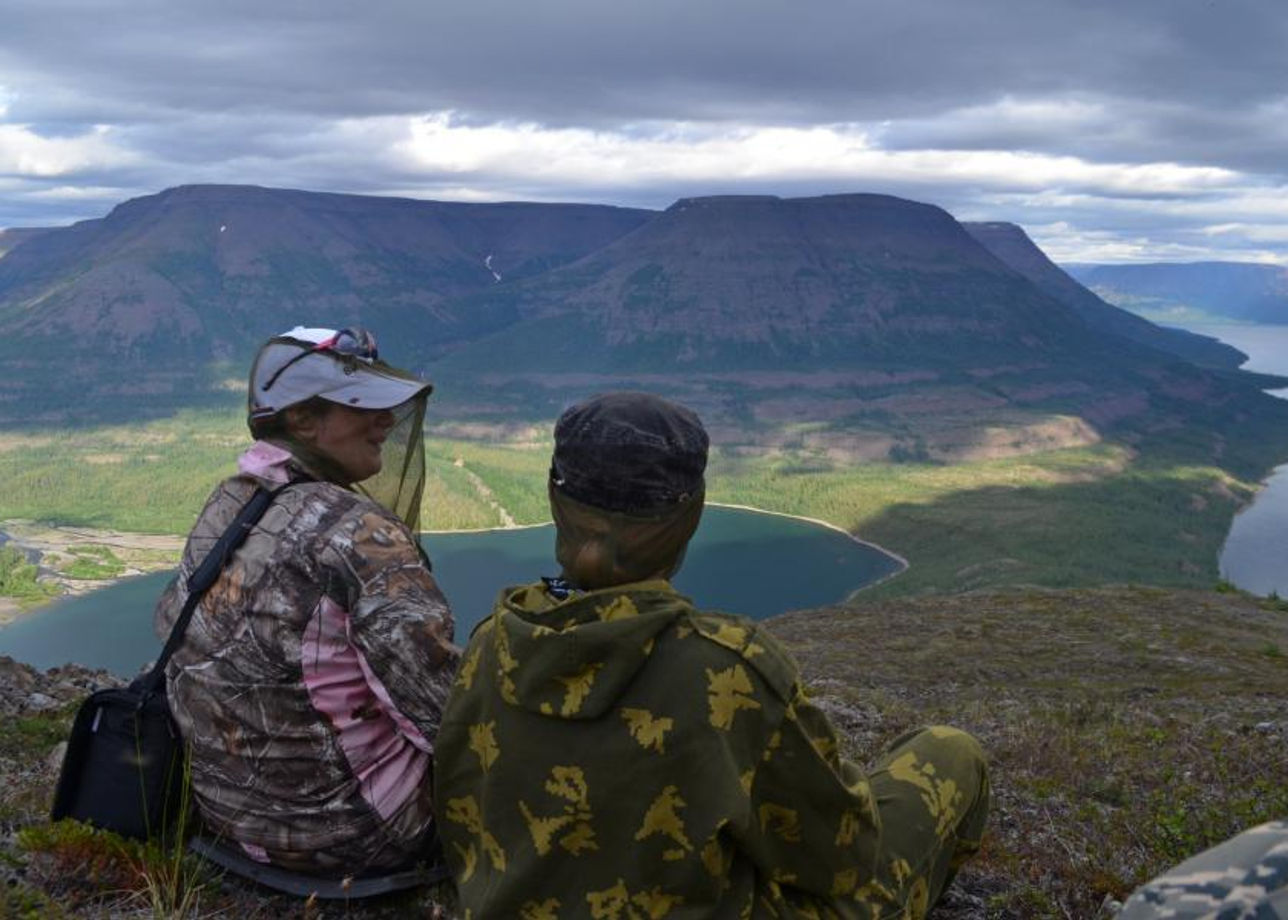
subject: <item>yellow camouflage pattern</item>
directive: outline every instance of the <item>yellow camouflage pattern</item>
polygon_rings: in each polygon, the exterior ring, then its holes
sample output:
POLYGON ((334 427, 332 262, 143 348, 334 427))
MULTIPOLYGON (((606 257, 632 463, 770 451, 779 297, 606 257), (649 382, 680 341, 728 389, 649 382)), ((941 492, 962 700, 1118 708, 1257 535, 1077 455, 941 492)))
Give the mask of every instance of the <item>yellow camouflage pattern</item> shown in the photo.
POLYGON ((796 668, 774 639, 753 621, 701 612, 660 580, 556 599, 538 584, 506 591, 489 621, 475 633, 447 707, 438 741, 435 799, 443 805, 439 832, 471 920, 518 917, 522 920, 682 920, 701 917, 792 918, 922 917, 947 879, 949 859, 978 845, 986 802, 982 754, 964 733, 919 733, 900 740, 870 777, 840 758, 835 731, 802 690, 796 668), (917 819, 905 822, 916 831, 881 829, 887 797, 917 819))
POLYGON ((655 717, 649 710, 625 707, 620 710, 632 736, 643 748, 653 750, 660 754, 665 754, 665 734, 674 727, 674 720, 668 717, 655 717))

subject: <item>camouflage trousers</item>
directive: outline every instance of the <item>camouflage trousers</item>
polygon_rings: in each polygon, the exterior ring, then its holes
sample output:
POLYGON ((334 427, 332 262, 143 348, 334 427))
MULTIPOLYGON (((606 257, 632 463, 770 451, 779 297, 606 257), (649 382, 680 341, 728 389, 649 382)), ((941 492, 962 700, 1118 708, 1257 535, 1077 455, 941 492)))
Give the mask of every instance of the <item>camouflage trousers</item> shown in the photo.
POLYGON ((965 732, 945 726, 934 726, 907 733, 894 741, 876 763, 868 779, 877 804, 882 826, 882 849, 877 874, 864 905, 874 920, 919 920, 935 904, 961 864, 979 849, 989 807, 989 788, 985 755, 976 740, 965 732))
POLYGON ((1281 920, 1288 917, 1288 819, 1260 825, 1194 857, 1142 886, 1126 902, 1117 920, 1281 920))

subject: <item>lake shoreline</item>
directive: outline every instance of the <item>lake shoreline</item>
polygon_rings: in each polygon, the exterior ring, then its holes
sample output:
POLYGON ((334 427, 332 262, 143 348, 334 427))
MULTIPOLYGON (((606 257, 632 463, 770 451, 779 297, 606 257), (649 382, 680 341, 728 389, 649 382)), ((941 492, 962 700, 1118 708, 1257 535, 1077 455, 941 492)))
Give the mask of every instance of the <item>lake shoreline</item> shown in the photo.
MULTIPOLYGON (((1244 591, 1263 597, 1288 592, 1288 582, 1282 574, 1281 552, 1288 539, 1288 524, 1284 523, 1284 509, 1288 507, 1288 458, 1284 458, 1260 480, 1255 491, 1233 516, 1217 556, 1219 576, 1244 591)), ((1288 362, 1284 357, 1288 336, 1288 327, 1222 321, 1218 322, 1185 325, 1189 331, 1212 336, 1246 354, 1248 359, 1239 370, 1283 379, 1288 373, 1288 362)), ((1288 389, 1267 388, 1262 391, 1278 399, 1288 399, 1288 389)))
POLYGON ((798 520, 822 527, 844 535, 855 543, 877 551, 892 559, 898 564, 898 568, 876 580, 863 585, 849 593, 845 600, 848 601, 860 593, 883 584, 904 573, 911 567, 911 563, 904 557, 883 546, 861 538, 855 534, 839 526, 820 519, 784 512, 774 511, 741 504, 714 502, 706 502, 709 505, 798 520))
MULTIPOLYGON (((65 556, 72 546, 87 543, 137 545, 140 541, 176 549, 176 561, 144 568, 133 568, 118 576, 96 579, 73 579, 58 574, 48 566, 42 565, 42 579, 56 583, 65 590, 30 606, 15 598, 0 597, 0 629, 40 612, 51 604, 69 597, 87 594, 135 578, 174 567, 185 539, 174 535, 135 533, 116 530, 97 530, 81 527, 64 527, 36 522, 5 522, 5 524, 21 523, 38 527, 41 539, 34 541, 0 529, 0 542, 11 541, 15 547, 37 550, 43 557, 48 553, 65 556), (54 534, 66 534, 65 542, 51 539, 54 534)), ((853 542, 882 554, 898 564, 895 570, 850 592, 846 600, 865 590, 887 582, 908 570, 910 563, 903 556, 825 520, 742 504, 708 501, 706 506, 723 508, 797 520, 844 535, 853 542)), ((422 530, 422 536, 510 532, 554 526, 552 521, 541 523, 447 530, 422 530)))
POLYGON ((1284 526, 1278 523, 1283 513, 1275 514, 1275 510, 1288 504, 1288 460, 1274 468, 1267 477, 1260 481, 1254 494, 1235 514, 1218 556, 1218 568, 1221 579, 1253 595, 1266 598, 1288 593, 1288 586, 1280 577, 1283 545, 1286 539, 1284 526), (1268 513, 1276 525, 1268 528, 1264 518, 1268 513))
POLYGON ((0 597, 0 627, 7 626, 42 610, 54 602, 98 591, 128 579, 171 569, 177 564, 186 538, 175 535, 91 528, 77 525, 60 525, 25 519, 7 519, 0 530, 0 544, 11 545, 25 553, 35 555, 41 583, 57 585, 60 593, 32 602, 24 598, 0 597), (75 549, 85 547, 104 547, 111 551, 123 568, 120 573, 102 577, 74 577, 63 572, 60 568, 76 561, 75 549))

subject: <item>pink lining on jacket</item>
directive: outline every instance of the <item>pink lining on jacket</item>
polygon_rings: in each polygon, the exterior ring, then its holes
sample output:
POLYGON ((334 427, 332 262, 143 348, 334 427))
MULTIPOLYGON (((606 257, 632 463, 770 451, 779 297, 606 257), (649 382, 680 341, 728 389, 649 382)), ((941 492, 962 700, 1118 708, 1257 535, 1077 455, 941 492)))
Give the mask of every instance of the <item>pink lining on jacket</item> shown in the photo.
POLYGON ((290 452, 276 445, 261 440, 256 442, 240 456, 238 463, 239 473, 271 483, 284 484, 289 481, 289 472, 286 464, 293 458, 290 452))
POLYGON ((352 642, 349 613, 329 598, 322 597, 303 634, 302 654, 303 680, 315 709, 325 716, 333 726, 348 763, 358 781, 363 798, 385 820, 396 814, 415 794, 426 777, 433 746, 405 715, 398 710, 381 680, 375 675, 363 654, 352 642))

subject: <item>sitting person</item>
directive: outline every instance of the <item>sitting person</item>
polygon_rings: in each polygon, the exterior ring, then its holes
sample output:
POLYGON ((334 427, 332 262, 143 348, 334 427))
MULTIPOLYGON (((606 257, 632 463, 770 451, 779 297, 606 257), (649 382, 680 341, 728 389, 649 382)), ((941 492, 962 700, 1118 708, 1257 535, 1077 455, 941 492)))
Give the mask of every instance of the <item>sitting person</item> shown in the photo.
POLYGON ((562 576, 507 590, 472 636, 440 728, 435 784, 440 838, 471 920, 493 918, 922 917, 981 838, 988 802, 985 760, 977 743, 962 731, 936 726, 897 739, 869 775, 841 757, 835 729, 806 696, 797 667, 766 629, 742 617, 700 612, 670 584, 702 515, 708 438, 697 417, 686 408, 647 394, 604 394, 566 411, 557 423, 549 490, 562 576))
POLYGON ((1273 920, 1288 917, 1288 819, 1259 825, 1199 854, 1142 886, 1128 898, 1117 920, 1273 920))
POLYGON ((431 775, 434 740, 458 657, 449 607, 432 576, 415 534, 424 478, 422 422, 430 385, 381 362, 368 332, 297 328, 264 344, 250 373, 249 424, 256 441, 239 459, 239 473, 216 487, 188 539, 178 574, 158 604, 154 625, 165 638, 183 606, 192 572, 256 489, 285 486, 199 604, 167 674, 170 706, 190 751, 192 793, 206 827, 256 859, 290 870, 338 877, 403 866, 425 856, 432 837, 431 775))

